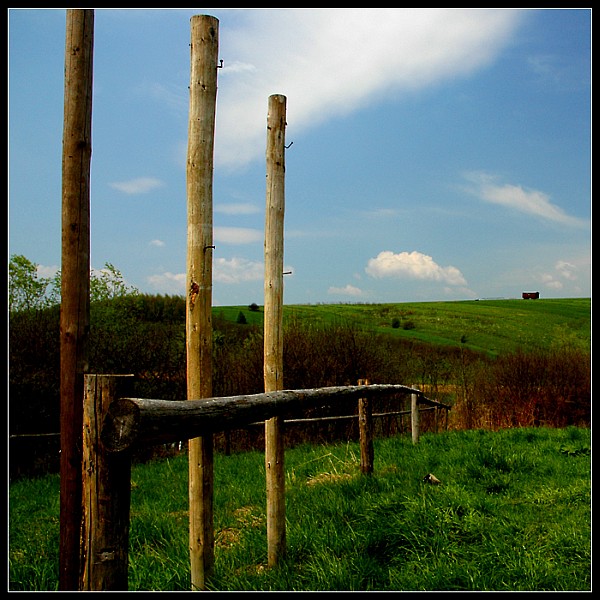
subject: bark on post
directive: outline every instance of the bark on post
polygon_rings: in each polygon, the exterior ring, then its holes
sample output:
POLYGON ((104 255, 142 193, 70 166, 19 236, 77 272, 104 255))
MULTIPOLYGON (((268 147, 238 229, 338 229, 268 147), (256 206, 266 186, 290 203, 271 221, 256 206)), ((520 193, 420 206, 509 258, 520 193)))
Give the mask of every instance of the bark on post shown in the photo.
MULTIPOLYGON (((283 390, 283 335, 282 322, 283 300, 283 240, 285 197, 285 150, 286 96, 276 94, 269 97, 267 124, 266 166, 267 170, 265 240, 264 323, 264 374, 265 392, 283 390)), ((265 449, 267 514, 268 566, 276 566, 286 552, 285 509, 285 476, 284 471, 283 420, 279 417, 274 417, 265 422, 265 449)))
MULTIPOLYGON (((373 439, 372 405, 369 397, 363 397, 358 400, 360 455, 360 467, 361 473, 369 475, 373 473, 374 452, 373 439)), ((369 381, 360 379, 357 385, 368 385, 369 381)))
POLYGON ((104 419, 112 402, 128 393, 132 379, 132 375, 85 375, 84 382, 83 450, 82 472, 83 490, 83 516, 81 534, 81 559, 82 571, 79 591, 128 591, 128 560, 131 476, 131 460, 129 450, 118 454, 108 452, 100 439, 104 419))
POLYGON ((66 16, 63 145, 62 152, 62 240, 60 340, 60 424, 61 428, 59 589, 66 591, 78 591, 80 564, 80 536, 82 491, 81 487, 83 396, 84 373, 88 370, 90 235, 90 178, 94 24, 94 10, 67 9, 66 16))
MULTIPOLYGON (((213 175, 214 129, 216 106, 219 20, 212 16, 199 15, 191 17, 191 62, 187 170, 187 284, 186 307, 187 397, 191 399, 210 397, 212 393, 212 261, 213 239, 213 202, 212 195, 213 175)), ((205 589, 206 579, 212 574, 214 566, 213 497, 213 439, 211 434, 189 441, 189 533, 192 591, 205 589)))

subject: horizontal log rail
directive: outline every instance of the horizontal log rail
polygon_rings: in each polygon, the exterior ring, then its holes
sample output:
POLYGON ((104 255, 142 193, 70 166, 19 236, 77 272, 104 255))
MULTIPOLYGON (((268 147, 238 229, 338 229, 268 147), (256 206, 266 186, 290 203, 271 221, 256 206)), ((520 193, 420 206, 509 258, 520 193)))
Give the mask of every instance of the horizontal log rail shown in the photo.
POLYGON ((416 395, 419 403, 444 408, 448 406, 426 398, 420 390, 408 386, 392 384, 377 384, 373 385, 339 386, 297 390, 285 390, 255 394, 182 401, 130 398, 120 398, 111 404, 103 424, 101 438, 106 449, 110 452, 119 452, 145 444, 169 443, 245 426, 254 422, 278 416, 289 419, 302 416, 302 411, 308 408, 334 406, 347 400, 400 393, 416 395))

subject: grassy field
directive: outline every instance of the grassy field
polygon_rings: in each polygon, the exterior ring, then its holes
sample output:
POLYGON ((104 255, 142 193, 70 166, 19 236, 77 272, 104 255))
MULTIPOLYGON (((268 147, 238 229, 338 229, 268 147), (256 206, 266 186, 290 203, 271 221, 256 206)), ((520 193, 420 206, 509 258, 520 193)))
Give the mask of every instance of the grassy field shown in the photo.
MULTIPOLYGON (((589 430, 571 427, 564 429, 511 429, 494 432, 476 430, 424 435, 415 447, 407 436, 375 440, 375 474, 367 477, 359 473, 359 448, 354 442, 325 446, 302 446, 286 451, 287 558, 279 568, 266 569, 264 454, 259 452, 215 456, 215 573, 209 588, 216 590, 591 590, 591 439, 589 430), (422 482, 427 473, 433 473, 443 484, 434 486, 422 482)), ((129 580, 130 590, 189 590, 187 487, 187 455, 133 466, 129 580)), ((39 479, 18 481, 10 486, 9 563, 10 590, 57 590, 59 525, 59 476, 46 476, 39 479)))
MULTIPOLYGON (((346 304, 284 305, 284 320, 296 319, 309 320, 316 325, 325 325, 342 321, 377 332, 430 343, 452 346, 464 345, 473 350, 485 352, 493 356, 520 348, 548 349, 554 343, 569 343, 585 349, 590 349, 591 327, 591 298, 585 298, 527 300, 515 299, 382 304, 346 304)), ((214 312, 234 322, 241 311, 248 323, 262 326, 263 310, 252 311, 242 306, 214 307, 214 312)))

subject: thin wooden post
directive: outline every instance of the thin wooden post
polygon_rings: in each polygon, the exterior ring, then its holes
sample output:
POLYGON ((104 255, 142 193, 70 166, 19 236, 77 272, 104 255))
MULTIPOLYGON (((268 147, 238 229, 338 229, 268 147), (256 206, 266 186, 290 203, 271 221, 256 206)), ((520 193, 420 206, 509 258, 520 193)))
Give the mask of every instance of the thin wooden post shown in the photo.
MULTIPOLYGON (((264 376, 265 392, 283 390, 283 333, 282 322, 283 300, 283 240, 285 197, 285 149, 286 97, 282 95, 270 95, 268 105, 266 162, 267 172, 265 237, 264 324, 264 376)), ((284 469, 283 420, 278 416, 265 421, 265 449, 267 512, 268 566, 276 566, 286 550, 285 513, 285 478, 284 469)))
MULTIPOLYGON (((361 473, 369 475, 373 473, 374 454, 373 437, 372 405, 369 397, 363 397, 358 400, 359 426, 360 456, 360 467, 361 473)), ((369 385, 368 380, 358 379, 358 385, 369 385)))
POLYGON ((419 440, 419 408, 418 401, 419 395, 416 393, 411 393, 411 424, 412 440, 413 444, 417 444, 419 440))
POLYGON ((93 68, 94 10, 67 9, 66 14, 63 145, 62 154, 62 241, 60 339, 60 425, 61 429, 59 590, 76 592, 79 586, 80 558, 80 530, 82 510, 81 472, 84 374, 88 369, 90 239, 90 183, 93 68))
POLYGON ((83 515, 81 533, 81 559, 82 571, 79 591, 128 591, 128 554, 130 506, 131 453, 127 451, 116 454, 108 452, 101 441, 101 431, 105 417, 112 402, 128 393, 132 379, 132 375, 84 375, 83 455, 82 467, 83 494, 83 515))
MULTIPOLYGON (((191 18, 191 62, 187 170, 187 252, 186 337, 187 363, 187 399, 197 399, 212 396, 212 311, 213 187, 214 129, 216 106, 219 20, 212 16, 196 15, 191 18)), ((203 590, 214 568, 213 489, 213 436, 207 435, 189 440, 189 535, 192 590, 203 590)))

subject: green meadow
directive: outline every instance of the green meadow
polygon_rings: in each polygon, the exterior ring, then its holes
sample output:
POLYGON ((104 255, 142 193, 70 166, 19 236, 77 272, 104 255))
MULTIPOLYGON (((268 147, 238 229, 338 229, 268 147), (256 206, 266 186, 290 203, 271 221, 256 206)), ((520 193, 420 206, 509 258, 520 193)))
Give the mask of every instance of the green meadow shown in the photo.
MULTIPOLYGON (((591 334, 591 298, 586 298, 529 300, 510 299, 384 304, 342 304, 284 305, 284 321, 295 319, 312 322, 316 326, 347 322, 367 330, 444 346, 463 346, 494 356, 520 348, 547 349, 554 344, 568 343, 589 350, 591 334)), ((262 307, 253 311, 244 306, 214 307, 213 313, 235 322, 241 312, 249 325, 263 326, 262 307)))
MULTIPOLYGON (((589 429, 570 427, 562 429, 538 428, 456 431, 424 435, 416 446, 407 435, 375 440, 375 472, 369 476, 359 473, 360 450, 357 444, 304 445, 285 451, 287 556, 277 568, 267 568, 265 472, 263 452, 255 451, 215 456, 215 573, 208 585, 210 590, 261 591, 277 590, 356 591, 544 591, 591 590, 591 438, 589 429), (431 486, 422 479, 431 472, 442 482, 431 486)), ((185 452, 175 457, 133 466, 129 567, 129 590, 189 590, 187 456, 185 452)), ((54 474, 35 479, 24 479, 10 485, 9 547, 9 590, 56 590, 58 585, 59 509, 59 478, 54 474)))

